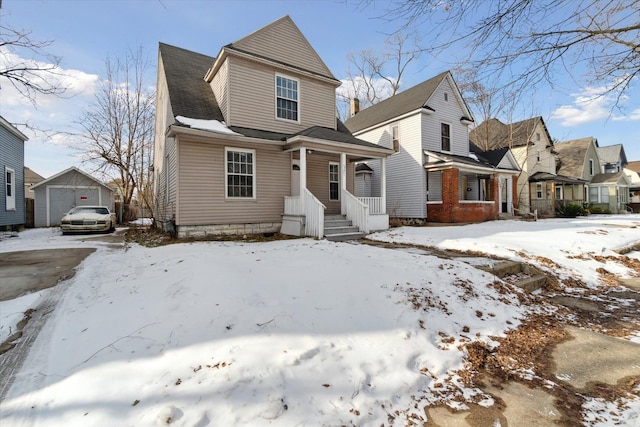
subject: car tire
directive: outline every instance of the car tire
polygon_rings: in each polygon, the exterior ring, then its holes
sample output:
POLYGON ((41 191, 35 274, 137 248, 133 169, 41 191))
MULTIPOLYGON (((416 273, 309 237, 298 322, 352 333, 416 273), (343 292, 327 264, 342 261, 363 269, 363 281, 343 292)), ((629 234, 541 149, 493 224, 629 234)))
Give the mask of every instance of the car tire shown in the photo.
POLYGON ((109 233, 113 233, 111 232, 115 231, 115 227, 113 223, 111 221, 110 226, 108 230, 109 233))

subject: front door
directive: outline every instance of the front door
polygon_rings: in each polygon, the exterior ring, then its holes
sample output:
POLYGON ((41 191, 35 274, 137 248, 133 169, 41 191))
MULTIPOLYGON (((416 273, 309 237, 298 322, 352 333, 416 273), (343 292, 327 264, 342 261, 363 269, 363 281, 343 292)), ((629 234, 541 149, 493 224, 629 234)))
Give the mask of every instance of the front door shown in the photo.
POLYGON ((509 189, 508 184, 509 180, 506 178, 502 179, 501 180, 501 213, 507 213, 508 211, 509 189))

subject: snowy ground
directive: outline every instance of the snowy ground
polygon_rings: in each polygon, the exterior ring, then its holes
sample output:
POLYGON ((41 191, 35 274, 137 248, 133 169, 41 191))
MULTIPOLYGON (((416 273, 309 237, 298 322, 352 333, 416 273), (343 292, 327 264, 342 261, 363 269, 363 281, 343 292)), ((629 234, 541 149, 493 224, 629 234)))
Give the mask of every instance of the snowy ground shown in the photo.
MULTIPOLYGON (((39 336, 0 409, 2 426, 180 425, 191 426, 220 425, 405 425, 409 416, 424 419, 424 405, 437 400, 443 381, 459 386, 459 393, 487 405, 492 401, 478 390, 465 389, 454 373, 463 366, 463 354, 458 345, 473 339, 495 344, 491 338, 517 326, 529 308, 518 305, 516 295, 506 296, 492 288, 493 277, 464 263, 406 251, 306 239, 262 243, 218 242, 189 243, 150 248, 129 244, 125 250, 76 236, 62 236, 54 229, 24 231, 19 237, 0 241, 0 253, 18 250, 90 246, 99 249, 85 260, 69 283, 63 299, 39 336)), ((568 257, 572 254, 605 253, 640 239, 640 215, 532 222, 506 221, 459 227, 399 228, 372 237, 382 240, 409 241, 425 245, 480 251, 515 258, 520 253, 554 259, 566 274, 579 274, 587 281, 594 280, 591 261, 568 257)), ((6 302, 18 311, 36 303, 37 297, 6 302)), ((627 276, 632 273, 613 263, 619 275, 627 276)), ((11 321, 0 316, 3 329, 11 321)))

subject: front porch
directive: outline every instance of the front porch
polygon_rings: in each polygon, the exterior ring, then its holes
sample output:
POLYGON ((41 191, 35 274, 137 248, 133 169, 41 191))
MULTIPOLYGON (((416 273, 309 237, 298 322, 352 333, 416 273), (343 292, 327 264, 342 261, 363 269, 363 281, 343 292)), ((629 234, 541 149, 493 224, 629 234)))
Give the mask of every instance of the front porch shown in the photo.
POLYGON ((381 159, 382 169, 382 188, 386 188, 385 158, 389 153, 387 149, 375 147, 349 147, 306 138, 291 141, 286 150, 292 152, 291 196, 285 196, 281 233, 283 234, 321 238, 326 237, 328 233, 325 227, 326 216, 339 214, 354 228, 354 238, 372 231, 384 230, 389 227, 389 217, 386 211, 386 190, 382 191, 383 197, 357 197, 352 193, 354 185, 354 162, 376 158, 381 159))

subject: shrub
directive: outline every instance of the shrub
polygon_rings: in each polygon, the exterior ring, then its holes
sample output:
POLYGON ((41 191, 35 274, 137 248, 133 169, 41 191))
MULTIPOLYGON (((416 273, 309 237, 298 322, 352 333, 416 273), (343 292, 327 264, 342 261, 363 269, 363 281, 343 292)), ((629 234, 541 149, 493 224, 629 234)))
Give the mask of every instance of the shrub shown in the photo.
POLYGON ((558 206, 556 212, 558 216, 566 217, 570 218, 574 218, 578 216, 583 216, 585 213, 585 209, 581 204, 575 203, 569 203, 563 206, 558 206))

